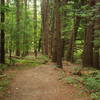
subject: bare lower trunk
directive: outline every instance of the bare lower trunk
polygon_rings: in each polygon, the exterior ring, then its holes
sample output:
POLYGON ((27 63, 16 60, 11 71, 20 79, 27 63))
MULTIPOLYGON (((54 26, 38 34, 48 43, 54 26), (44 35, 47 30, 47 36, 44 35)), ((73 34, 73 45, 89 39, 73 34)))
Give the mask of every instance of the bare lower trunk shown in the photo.
POLYGON ((94 43, 94 53, 93 66, 99 69, 100 69, 100 56, 99 52, 100 48, 100 44, 99 40, 100 41, 100 16, 99 15, 100 13, 100 1, 96 0, 96 9, 95 16, 97 16, 99 17, 98 17, 94 17, 96 18, 95 23, 95 27, 94 38, 95 42, 99 42, 99 43, 94 43))
MULTIPOLYGON (((84 46, 83 57, 83 66, 86 66, 88 67, 91 66, 89 67, 93 66, 93 42, 94 28, 94 20, 92 20, 92 18, 94 15, 93 13, 93 15, 86 19, 87 20, 87 24, 85 34, 84 46)), ((90 0, 89 2, 89 6, 92 7, 95 5, 95 1, 94 0, 90 0)))
POLYGON ((37 56, 37 2, 38 1, 34 0, 33 4, 34 2, 34 54, 36 58, 37 56))
POLYGON ((43 24, 42 31, 42 35, 43 33, 42 38, 43 44, 42 42, 43 46, 43 53, 46 55, 48 55, 48 40, 49 28, 48 24, 49 16, 48 17, 49 12, 49 8, 48 5, 49 7, 48 2, 50 1, 46 0, 42 0, 41 6, 42 18, 42 26, 43 24))
POLYGON ((61 20, 59 11, 60 7, 60 0, 55 0, 55 14, 56 20, 55 18, 56 28, 56 35, 57 39, 56 37, 57 41, 56 39, 57 43, 56 41, 57 45, 57 52, 56 50, 57 54, 57 64, 59 68, 62 68, 62 50, 61 46, 62 48, 61 43, 61 20))
POLYGON ((16 0, 16 9, 17 7, 16 14, 16 29, 17 27, 16 36, 16 56, 20 56, 20 34, 19 36, 20 32, 20 1, 18 0, 16 0))
MULTIPOLYGON (((5 63, 5 46, 4 48, 5 44, 5 33, 4 26, 3 26, 0 32, 0 63, 3 64, 5 63)), ((1 24, 4 25, 5 19, 5 14, 4 10, 1 10, 1 24)), ((5 4, 5 0, 0 0, 1 7, 2 5, 4 7, 5 4)))

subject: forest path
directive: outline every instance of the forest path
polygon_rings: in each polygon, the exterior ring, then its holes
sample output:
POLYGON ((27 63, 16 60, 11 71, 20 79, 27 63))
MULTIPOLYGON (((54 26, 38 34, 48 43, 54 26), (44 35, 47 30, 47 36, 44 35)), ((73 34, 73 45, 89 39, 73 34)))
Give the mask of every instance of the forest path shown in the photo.
POLYGON ((39 67, 32 68, 26 69, 23 70, 18 72, 10 87, 10 91, 9 89, 10 95, 4 99, 7 100, 90 100, 86 95, 81 92, 81 90, 75 88, 74 86, 70 85, 65 85, 63 81, 59 79, 59 78, 61 71, 60 69, 55 68, 53 64, 45 64, 47 65, 42 65, 39 67))

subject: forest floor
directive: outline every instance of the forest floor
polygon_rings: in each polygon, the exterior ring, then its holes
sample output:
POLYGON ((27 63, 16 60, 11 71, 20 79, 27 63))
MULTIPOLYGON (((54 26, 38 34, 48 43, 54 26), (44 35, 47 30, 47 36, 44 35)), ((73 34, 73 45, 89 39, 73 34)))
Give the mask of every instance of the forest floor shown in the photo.
MULTIPOLYGON (((14 75, 13 79, 10 84, 8 90, 6 92, 5 98, 0 99, 1 100, 91 100, 87 94, 83 90, 84 88, 80 86, 75 86, 71 84, 67 84, 63 79, 65 76, 70 77, 73 66, 72 64, 65 64, 64 67, 65 67, 64 71, 60 69, 56 68, 56 65, 50 62, 49 62, 46 64, 39 65, 36 67, 22 68, 21 70, 13 69, 14 70, 10 70, 5 74, 10 74, 14 73, 14 75)), ((22 66, 22 65, 20 65, 18 66, 22 66)))

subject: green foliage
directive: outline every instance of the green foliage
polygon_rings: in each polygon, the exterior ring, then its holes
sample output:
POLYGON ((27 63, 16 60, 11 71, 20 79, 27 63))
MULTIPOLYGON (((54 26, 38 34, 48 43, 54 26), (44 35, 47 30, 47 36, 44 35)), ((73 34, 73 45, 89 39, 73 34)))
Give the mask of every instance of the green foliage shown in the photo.
POLYGON ((76 75, 77 75, 81 72, 82 68, 83 67, 78 66, 73 69, 73 74, 76 75))
POLYGON ((10 81, 7 79, 2 79, 4 80, 0 80, 0 91, 4 91, 7 87, 10 81))
POLYGON ((42 55, 42 56, 37 57, 37 60, 44 64, 48 62, 49 61, 50 61, 49 57, 47 56, 42 55))
POLYGON ((84 86, 88 89, 90 94, 93 99, 97 99, 98 100, 100 99, 100 71, 99 70, 91 69, 86 71, 88 72, 86 74, 86 72, 82 74, 81 80, 79 77, 78 80, 81 81, 84 85, 84 86))
POLYGON ((42 56, 40 56, 35 59, 33 59, 35 58, 31 56, 27 56, 23 58, 16 58, 18 57, 12 58, 12 60, 11 67, 8 68, 12 68, 23 69, 32 67, 36 67, 40 65, 45 64, 49 61, 49 58, 46 56, 40 55, 42 56))
POLYGON ((11 10, 9 6, 7 5, 3 6, 5 5, 2 6, 0 3, 0 11, 5 12, 10 11, 11 10))
MULTIPOLYGON (((5 28, 5 47, 8 54, 10 53, 9 49, 10 51, 11 49, 11 53, 16 51, 16 49, 18 45, 16 45, 16 41, 17 43, 19 40, 19 45, 22 57, 23 56, 24 56, 26 52, 32 49, 34 49, 34 47, 32 43, 34 40, 34 36, 33 31, 34 33, 34 27, 33 29, 34 25, 33 15, 33 11, 32 6, 31 8, 27 3, 27 6, 29 6, 29 7, 26 7, 25 6, 25 2, 21 3, 20 1, 20 6, 19 10, 20 8, 19 19, 19 31, 17 28, 16 15, 17 11, 16 13, 17 10, 16 5, 16 1, 9 1, 11 2, 7 2, 6 1, 5 6, 1 7, 0 5, 0 11, 2 7, 2 9, 6 9, 5 18, 5 23, 1 24, 0 23, 0 28, 6 27, 5 28)), ((41 17, 40 12, 38 12, 37 19, 38 19, 37 24, 38 29, 37 32, 37 36, 36 41, 39 41, 40 37, 41 29, 41 17)), ((38 44, 40 42, 37 42, 37 46, 38 44)), ((15 55, 15 53, 11 54, 14 55, 15 55)), ((12 62, 13 64, 14 59, 12 62)))
POLYGON ((2 72, 6 69, 7 69, 8 66, 3 64, 0 64, 0 74, 2 74, 2 72))
POLYGON ((79 87, 81 85, 85 87, 85 91, 87 91, 90 95, 93 100, 99 100, 100 98, 100 71, 92 68, 87 69, 85 68, 79 67, 75 67, 73 72, 73 76, 74 75, 76 76, 65 77, 64 80, 65 80, 67 84, 72 84, 79 87), (80 72, 81 75, 79 75, 80 72))
POLYGON ((75 63, 80 64, 82 59, 79 58, 82 56, 83 50, 81 49, 77 49, 74 54, 75 63))
POLYGON ((97 92, 99 89, 100 91, 100 80, 99 80, 95 77, 96 78, 92 77, 88 77, 90 78, 86 78, 85 81, 85 85, 89 90, 97 92))
MULTIPOLYGON (((1 76, 0 74, 0 93, 7 94, 6 92, 8 88, 8 86, 13 78, 14 76, 15 78, 15 73, 13 72, 14 73, 4 74, 4 72, 1 76)), ((0 96, 1 96, 1 95, 0 94, 0 96)))
POLYGON ((84 83, 86 88, 90 91, 91 95, 92 98, 95 99, 100 99, 100 73, 92 73, 92 74, 84 78, 84 83))
POLYGON ((72 77, 68 77, 63 80, 65 80, 67 84, 76 84, 78 82, 72 77))

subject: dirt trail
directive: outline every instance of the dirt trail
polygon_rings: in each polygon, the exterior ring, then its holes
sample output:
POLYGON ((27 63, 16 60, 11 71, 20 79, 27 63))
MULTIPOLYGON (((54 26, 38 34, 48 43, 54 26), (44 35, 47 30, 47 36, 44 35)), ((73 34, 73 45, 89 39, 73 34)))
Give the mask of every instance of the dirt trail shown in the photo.
POLYGON ((84 93, 83 97, 81 91, 70 85, 64 85, 62 81, 60 80, 59 79, 59 73, 60 71, 55 69, 55 68, 51 66, 53 65, 44 65, 39 67, 33 68, 32 68, 21 71, 18 72, 15 79, 13 81, 10 87, 10 91, 9 89, 10 95, 6 98, 4 99, 6 100, 90 100, 84 93))

